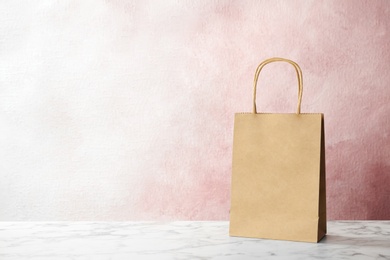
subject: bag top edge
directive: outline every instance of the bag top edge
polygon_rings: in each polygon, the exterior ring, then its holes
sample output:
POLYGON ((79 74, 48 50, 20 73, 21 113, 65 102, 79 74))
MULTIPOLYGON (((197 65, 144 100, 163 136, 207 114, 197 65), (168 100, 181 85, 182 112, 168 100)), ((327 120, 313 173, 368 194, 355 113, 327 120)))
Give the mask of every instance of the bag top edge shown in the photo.
POLYGON ((264 113, 260 113, 244 112, 237 112, 234 114, 238 115, 236 114, 247 114, 264 115, 325 115, 322 113, 302 113, 296 114, 298 113, 269 113, 271 112, 264 113))

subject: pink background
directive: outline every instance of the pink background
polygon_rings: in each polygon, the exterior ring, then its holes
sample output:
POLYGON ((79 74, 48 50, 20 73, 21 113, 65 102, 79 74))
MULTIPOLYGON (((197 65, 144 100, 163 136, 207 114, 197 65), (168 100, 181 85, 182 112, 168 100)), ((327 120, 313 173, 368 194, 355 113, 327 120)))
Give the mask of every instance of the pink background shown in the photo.
MULTIPOLYGON (((390 5, 389 1, 172 1, 46 1, 1 1, 0 9, 0 220, 228 220, 229 213, 233 120, 234 112, 251 112, 252 82, 256 66, 264 59, 275 56, 289 58, 301 65, 304 78, 302 112, 320 112, 325 113, 328 219, 390 219, 390 5)), ((261 74, 257 101, 259 111, 276 112, 294 112, 296 105, 296 79, 292 67, 286 64, 270 64, 261 74)))

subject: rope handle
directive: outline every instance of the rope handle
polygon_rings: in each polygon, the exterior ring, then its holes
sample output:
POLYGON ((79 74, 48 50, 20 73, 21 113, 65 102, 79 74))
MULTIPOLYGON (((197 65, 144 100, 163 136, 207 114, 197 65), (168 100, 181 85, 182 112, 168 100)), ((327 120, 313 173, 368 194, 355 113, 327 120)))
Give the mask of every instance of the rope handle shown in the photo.
POLYGON ((294 66, 298 79, 298 101, 297 110, 296 114, 300 114, 303 89, 303 82, 302 73, 301 69, 298 64, 291 60, 283 58, 274 57, 266 60, 259 64, 259 65, 256 70, 254 80, 253 104, 253 113, 257 114, 256 104, 256 100, 257 84, 260 72, 264 66, 270 63, 279 61, 286 62, 294 66))

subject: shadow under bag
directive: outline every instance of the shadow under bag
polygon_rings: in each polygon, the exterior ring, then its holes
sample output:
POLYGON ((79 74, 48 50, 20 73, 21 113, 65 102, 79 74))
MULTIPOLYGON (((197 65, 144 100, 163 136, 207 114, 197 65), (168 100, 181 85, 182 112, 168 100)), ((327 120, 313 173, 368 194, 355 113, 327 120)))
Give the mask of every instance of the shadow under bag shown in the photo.
POLYGON ((271 58, 261 63, 256 70, 254 81, 253 113, 235 113, 234 126, 231 196, 230 223, 230 228, 229 232, 231 236, 313 242, 317 242, 326 235, 326 203, 325 180, 324 116, 320 113, 301 113, 300 111, 303 87, 301 70, 297 63, 283 58, 271 58), (286 62, 294 66, 298 79, 298 104, 296 113, 258 113, 256 107, 256 88, 259 75, 264 66, 273 62, 286 62))

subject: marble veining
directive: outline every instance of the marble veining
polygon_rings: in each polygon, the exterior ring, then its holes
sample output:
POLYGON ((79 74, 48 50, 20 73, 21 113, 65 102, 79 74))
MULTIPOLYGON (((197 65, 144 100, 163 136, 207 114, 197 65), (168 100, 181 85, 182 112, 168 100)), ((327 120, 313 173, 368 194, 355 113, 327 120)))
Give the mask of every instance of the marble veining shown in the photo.
POLYGON ((217 222, 183 221, 181 222, 34 222, 0 222, 0 260, 33 259, 72 259, 77 260, 92 259, 96 260, 137 259, 184 259, 257 259, 261 258, 268 259, 390 259, 390 221, 328 221, 328 235, 318 244, 310 243, 228 237, 228 221, 217 222))

